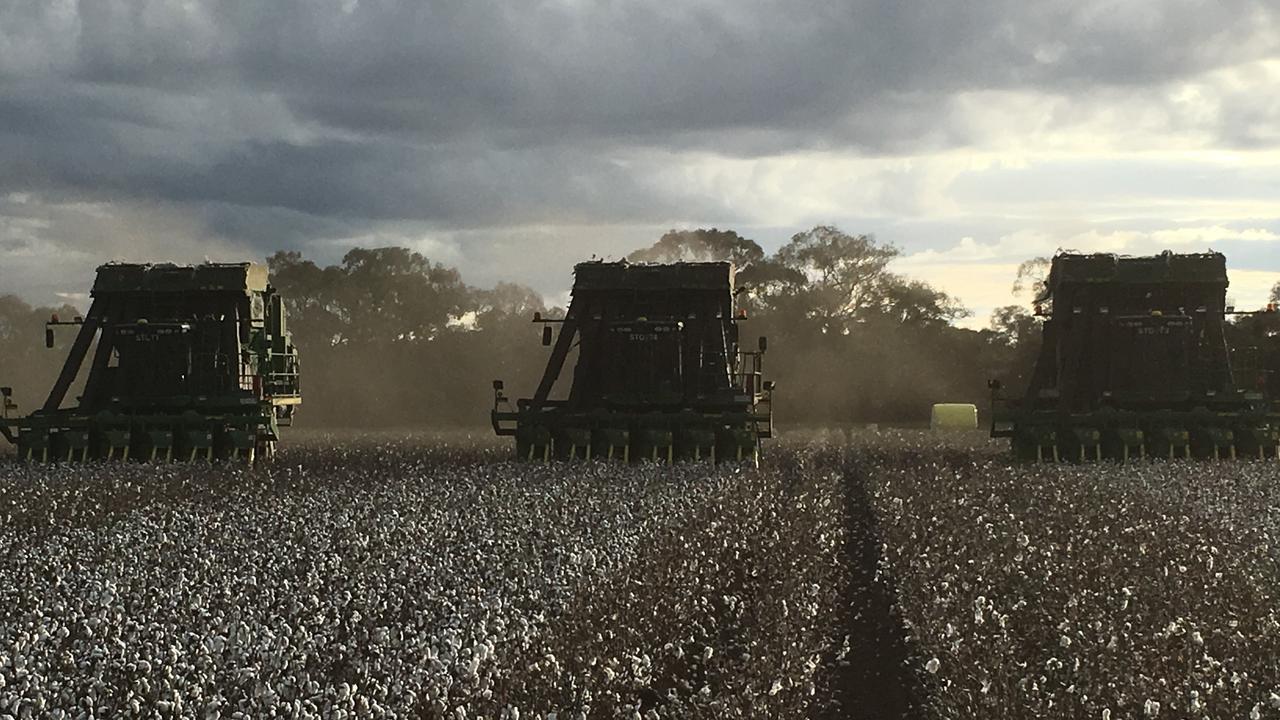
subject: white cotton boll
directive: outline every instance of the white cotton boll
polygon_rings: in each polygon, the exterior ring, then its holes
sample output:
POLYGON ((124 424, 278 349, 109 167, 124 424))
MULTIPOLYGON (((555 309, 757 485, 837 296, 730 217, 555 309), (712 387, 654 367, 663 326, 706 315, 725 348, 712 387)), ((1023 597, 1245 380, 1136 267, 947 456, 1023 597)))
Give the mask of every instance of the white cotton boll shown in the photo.
POLYGON ((1149 699, 1144 702, 1144 715, 1147 717, 1153 718, 1158 716, 1160 709, 1160 703, 1149 699))
POLYGON ((1262 716, 1261 710, 1262 708, 1261 704, 1255 704, 1251 710, 1249 714, 1249 720, 1261 720, 1262 716))
POLYGON ((783 686, 781 681, 775 679, 772 684, 768 693, 771 696, 775 696, 782 690, 783 686))
POLYGON ((934 657, 927 662, 925 667, 927 671, 931 674, 936 674, 940 667, 940 661, 938 658, 934 657))

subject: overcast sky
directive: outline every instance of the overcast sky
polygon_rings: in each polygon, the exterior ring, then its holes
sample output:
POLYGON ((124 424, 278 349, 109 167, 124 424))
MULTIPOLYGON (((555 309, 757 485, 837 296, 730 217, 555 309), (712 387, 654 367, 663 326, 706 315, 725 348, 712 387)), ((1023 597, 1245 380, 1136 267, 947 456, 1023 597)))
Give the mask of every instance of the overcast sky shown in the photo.
POLYGON ((108 259, 189 261, 258 258, 283 247, 332 263, 351 246, 406 245, 460 269, 472 285, 519 280, 555 298, 567 288, 571 263, 589 256, 619 256, 676 227, 731 227, 771 248, 817 223, 873 234, 903 250, 899 270, 934 283, 971 307, 980 326, 996 305, 1006 304, 1017 263, 1059 248, 1137 253, 1215 249, 1227 252, 1236 302, 1256 306, 1280 275, 1280 17, 1274 0, 989 0, 953 2, 904 0, 448 1, 374 0, 0 0, 0 289, 43 304, 85 290, 95 264, 108 259))

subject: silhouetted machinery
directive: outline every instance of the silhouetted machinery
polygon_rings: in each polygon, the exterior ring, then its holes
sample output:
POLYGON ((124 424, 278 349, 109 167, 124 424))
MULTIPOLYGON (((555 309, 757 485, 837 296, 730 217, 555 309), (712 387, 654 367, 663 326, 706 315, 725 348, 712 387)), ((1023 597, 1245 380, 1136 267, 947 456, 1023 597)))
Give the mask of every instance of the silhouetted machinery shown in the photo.
POLYGON ((1126 460, 1150 455, 1165 457, 1275 457, 1280 449, 1280 398, 1267 396, 1268 378, 1260 375, 1256 382, 1237 383, 1225 337, 1227 273, 1223 254, 1174 254, 1167 252, 1157 256, 1121 257, 1110 254, 1058 254, 1053 260, 1043 294, 1037 300, 1037 314, 1044 316, 1042 350, 1024 398, 1003 399, 999 384, 993 381, 992 437, 1010 437, 1016 457, 1030 460, 1126 460))
POLYGON ((635 264, 597 261, 577 264, 571 302, 564 319, 553 320, 535 316, 534 322, 544 323, 543 345, 552 345, 552 323, 561 324, 546 370, 532 398, 518 400, 514 408, 504 395, 502 381, 494 381, 495 402, 491 417, 496 434, 515 437, 518 457, 538 460, 608 458, 623 461, 693 459, 758 461, 760 440, 772 435, 772 382, 762 380, 762 362, 767 344, 762 336, 755 352, 739 348, 739 318, 735 305, 734 268, 730 263, 635 264), (565 397, 553 400, 552 391, 573 351, 577 354, 572 383, 565 397))
POLYGON ((19 458, 35 460, 139 459, 150 460, 229 458, 250 462, 272 452, 281 426, 291 424, 295 407, 301 403, 297 354, 286 326, 282 299, 268 283, 265 266, 245 263, 188 265, 110 264, 99 267, 88 313, 71 321, 54 317, 46 328, 46 344, 53 348, 55 327, 71 325, 79 329, 60 374, 43 407, 25 418, 12 418, 11 389, 5 388, 0 433, 17 446, 19 458), (87 358, 89 367, 77 406, 62 407, 87 358))

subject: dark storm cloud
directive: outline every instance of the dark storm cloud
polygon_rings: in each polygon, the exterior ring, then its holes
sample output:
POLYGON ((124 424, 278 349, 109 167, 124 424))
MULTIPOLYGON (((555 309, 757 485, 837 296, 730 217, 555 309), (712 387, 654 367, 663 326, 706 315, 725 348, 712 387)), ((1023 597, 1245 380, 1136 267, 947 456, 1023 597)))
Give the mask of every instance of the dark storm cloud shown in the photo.
POLYGON ((78 94, 39 97, 0 93, 0 193, 37 189, 66 194, 80 192, 89 198, 135 197, 193 203, 207 202, 269 208, 286 208, 312 215, 372 219, 436 220, 451 225, 524 222, 574 222, 603 217, 624 222, 642 217, 652 206, 689 210, 694 200, 651 185, 610 157, 609 148, 588 143, 503 147, 477 141, 419 144, 395 137, 323 137, 298 143, 279 138, 212 138, 194 128, 189 138, 164 125, 155 113, 78 94))
MULTIPOLYGON (((35 143, 60 131, 74 114, 79 138, 109 147, 113 125, 171 123, 180 134, 184 120, 155 113, 141 88, 179 96, 199 95, 223 88, 281 98, 295 121, 358 136, 352 143, 300 151, 246 144, 237 153, 205 157, 215 175, 229 165, 270 156, 302 173, 346 170, 359 153, 369 165, 406 157, 395 143, 483 143, 502 148, 602 139, 609 143, 739 149, 776 151, 831 143, 881 149, 928 136, 931 113, 952 92, 964 89, 1150 83, 1272 50, 1255 42, 1275 22, 1268 4, 1246 0, 1112 4, 1069 2, 912 3, 893 0, 691 3, 423 3, 409 0, 153 3, 100 0, 79 3, 76 15, 57 20, 62 5, 33 0, 5 10, 11 33, 60 33, 75 25, 75 43, 34 67, 15 56, 0 67, 24 69, 15 79, 31 79, 0 113, 8 132, 35 143), (61 103, 45 103, 45 93, 65 84, 98 92, 62 92, 61 103)), ((964 140, 935 132, 932 141, 947 144, 964 140)), ((400 180, 396 161, 388 169, 400 180)))
MULTIPOLYGON (((533 142, 569 134, 618 138, 661 138, 698 131, 767 128, 810 132, 898 93, 939 95, 962 89, 1152 83, 1266 52, 1257 40, 1275 28, 1271 5, 1253 0, 1098 3, 1070 1, 954 3, 800 0, 785 2, 596 3, 554 2, 513 4, 500 2, 432 3, 381 0, 352 3, 288 0, 270 3, 205 3, 198 12, 120 11, 121 2, 81 3, 81 39, 69 74, 80 80, 190 90, 194 84, 230 83, 283 96, 300 117, 362 133, 402 132, 435 139, 482 134, 510 142, 533 142)), ((846 138, 875 147, 875 136, 846 138)))

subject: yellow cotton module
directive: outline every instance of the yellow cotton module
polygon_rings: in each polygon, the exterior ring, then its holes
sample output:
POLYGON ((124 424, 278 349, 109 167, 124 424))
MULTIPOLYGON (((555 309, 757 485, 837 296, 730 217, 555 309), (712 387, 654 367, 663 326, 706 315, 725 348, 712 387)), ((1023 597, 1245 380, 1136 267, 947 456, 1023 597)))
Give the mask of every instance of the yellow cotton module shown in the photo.
POLYGON ((969 430, 978 428, 978 413, 976 405, 964 403, 941 403, 933 405, 930 426, 932 430, 969 430))

